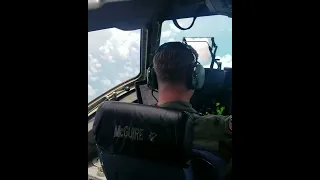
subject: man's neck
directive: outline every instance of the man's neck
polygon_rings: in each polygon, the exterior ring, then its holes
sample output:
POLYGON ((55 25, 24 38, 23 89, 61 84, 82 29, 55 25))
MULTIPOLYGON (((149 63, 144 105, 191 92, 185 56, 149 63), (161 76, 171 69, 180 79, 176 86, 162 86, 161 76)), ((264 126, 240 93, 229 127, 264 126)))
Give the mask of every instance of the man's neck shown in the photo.
POLYGON ((159 90, 159 96, 158 103, 159 105, 162 104, 175 101, 183 101, 188 102, 190 101, 190 97, 184 93, 179 92, 181 93, 177 92, 179 91, 173 91, 175 90, 169 91, 159 90))

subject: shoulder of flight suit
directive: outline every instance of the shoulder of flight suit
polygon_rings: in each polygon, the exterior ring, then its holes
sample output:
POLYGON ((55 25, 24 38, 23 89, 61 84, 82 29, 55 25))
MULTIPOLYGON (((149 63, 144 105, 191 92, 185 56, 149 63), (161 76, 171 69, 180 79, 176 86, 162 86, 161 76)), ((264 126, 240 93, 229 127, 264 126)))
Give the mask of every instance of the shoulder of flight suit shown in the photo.
POLYGON ((158 106, 160 107, 179 110, 189 112, 195 118, 193 123, 194 127, 194 135, 193 146, 194 148, 203 149, 210 151, 218 152, 221 154, 228 154, 222 156, 229 156, 229 151, 225 149, 232 149, 232 128, 233 127, 229 128, 229 124, 232 119, 232 116, 212 115, 200 116, 197 111, 193 109, 190 103, 182 101, 178 101, 174 102, 169 102, 158 106))
POLYGON ((194 147, 202 148, 211 151, 219 151, 219 145, 221 142, 225 142, 229 144, 229 142, 232 142, 232 124, 230 125, 232 122, 232 116, 212 115, 205 115, 207 116, 202 116, 194 120, 194 139, 193 143, 194 147))

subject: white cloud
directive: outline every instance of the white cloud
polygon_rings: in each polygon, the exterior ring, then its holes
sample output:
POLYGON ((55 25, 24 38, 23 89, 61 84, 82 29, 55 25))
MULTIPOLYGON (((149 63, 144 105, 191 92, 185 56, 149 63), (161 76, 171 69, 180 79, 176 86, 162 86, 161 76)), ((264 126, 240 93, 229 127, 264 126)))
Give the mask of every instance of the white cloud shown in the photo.
POLYGON ((101 80, 101 83, 109 87, 112 86, 112 82, 108 79, 103 79, 105 80, 101 80))
POLYGON ((88 84, 88 96, 94 96, 96 94, 96 90, 95 89, 94 90, 92 86, 88 84))
POLYGON ((140 58, 136 60, 135 63, 136 66, 140 66, 140 58))
POLYGON ((134 71, 132 67, 126 66, 125 65, 124 69, 130 72, 133 72, 134 71))
POLYGON ((139 53, 139 50, 137 48, 133 47, 131 48, 133 52, 139 53))
POLYGON ((122 80, 127 80, 134 77, 138 75, 140 71, 140 67, 138 66, 134 68, 133 67, 129 67, 125 66, 126 71, 121 73, 118 73, 119 78, 122 80))
POLYGON ((117 81, 116 79, 115 84, 117 84, 117 85, 122 83, 122 81, 118 80, 117 81))
POLYGON ((94 73, 99 72, 101 67, 101 64, 98 59, 94 58, 91 54, 88 54, 88 65, 89 71, 93 72, 94 73))
POLYGON ((171 32, 172 31, 169 30, 161 32, 161 38, 165 38, 170 36, 171 34, 171 32))
MULTIPOLYGON (((228 54, 227 54, 223 56, 222 57, 218 56, 215 58, 220 59, 220 62, 222 62, 222 69, 225 67, 232 67, 232 55, 228 54)), ((206 65, 203 66, 206 68, 210 68, 210 63, 206 65)), ((214 68, 216 68, 216 64, 214 64, 214 68)))
POLYGON ((135 75, 138 75, 139 73, 139 68, 136 68, 134 72, 135 75))
MULTIPOLYGON (((169 25, 170 29, 178 33, 178 32, 182 31, 176 27, 172 22, 172 20, 169 25)), ((180 23, 179 25, 181 26, 180 23)))
POLYGON ((135 74, 137 69, 140 69, 140 30, 130 31, 123 31, 115 28, 111 28, 111 29, 96 31, 88 33, 88 82, 89 80, 88 89, 88 101, 94 98, 98 95, 118 84, 136 76, 139 72, 135 74), (108 79, 104 77, 107 75, 108 79), (110 65, 111 62, 114 65, 110 65))
POLYGON ((118 73, 118 74, 120 78, 124 78, 131 77, 131 74, 128 72, 124 72, 126 73, 118 73))
POLYGON ((107 54, 111 52, 112 52, 113 48, 114 50, 113 44, 110 40, 106 40, 105 44, 103 46, 99 47, 99 51, 102 53, 107 54))
POLYGON ((105 54, 99 56, 104 60, 108 61, 110 63, 115 63, 116 62, 111 55, 105 54))
POLYGON ((222 66, 223 68, 226 67, 232 67, 232 55, 228 54, 226 55, 225 55, 221 57, 217 56, 217 59, 220 59, 220 62, 222 62, 222 66))
POLYGON ((106 60, 111 63, 115 63, 116 62, 111 55, 114 50, 114 46, 112 42, 110 40, 106 40, 105 44, 103 46, 99 47, 99 50, 102 54, 99 56, 104 60, 106 60))
POLYGON ((97 76, 93 76, 88 78, 92 81, 96 81, 100 78, 97 76))
POLYGON ((90 71, 95 73, 100 71, 101 65, 101 64, 98 59, 94 58, 91 54, 88 54, 88 67, 90 71))
MULTIPOLYGON (((141 34, 136 31, 124 31, 114 28, 112 28, 108 30, 110 31, 111 37, 107 40, 105 44, 99 48, 100 51, 105 54, 109 55, 109 53, 114 51, 114 49, 117 49, 120 56, 122 60, 127 60, 129 54, 131 50, 135 52, 140 52, 134 46, 133 48, 133 44, 139 44, 140 40, 140 35, 141 34)), ((115 60, 111 60, 112 63, 115 60)))
POLYGON ((98 59, 94 58, 91 54, 88 54, 88 79, 92 78, 94 75, 95 74, 101 71, 102 64, 100 63, 98 59))

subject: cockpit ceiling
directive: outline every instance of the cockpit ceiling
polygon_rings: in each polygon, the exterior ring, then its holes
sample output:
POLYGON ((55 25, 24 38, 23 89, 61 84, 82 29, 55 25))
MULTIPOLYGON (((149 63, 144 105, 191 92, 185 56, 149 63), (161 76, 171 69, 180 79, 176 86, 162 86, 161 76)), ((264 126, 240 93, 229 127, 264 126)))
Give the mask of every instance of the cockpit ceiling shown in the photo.
MULTIPOLYGON (((183 0, 113 0, 112 2, 108 2, 99 8, 92 10, 88 10, 88 31, 92 31, 97 30, 115 27, 124 30, 131 30, 143 28, 147 23, 156 20, 164 20, 177 18, 184 18, 196 16, 219 15, 223 15, 227 16, 232 17, 232 6, 227 4, 231 4, 231 0, 207 0, 212 3, 218 2, 215 3, 219 5, 214 7, 215 10, 210 12, 209 9, 204 0, 189 0, 181 1, 183 0), (178 1, 181 2, 177 5, 173 6, 172 4, 177 4, 178 1)), ((97 0, 88 0, 91 1, 99 1, 97 0)))

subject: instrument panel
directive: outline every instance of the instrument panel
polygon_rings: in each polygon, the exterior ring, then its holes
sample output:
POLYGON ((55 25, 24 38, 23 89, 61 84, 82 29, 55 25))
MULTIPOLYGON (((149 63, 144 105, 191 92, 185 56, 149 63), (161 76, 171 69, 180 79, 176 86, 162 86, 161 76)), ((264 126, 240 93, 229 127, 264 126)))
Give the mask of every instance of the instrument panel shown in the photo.
POLYGON ((206 77, 204 87, 196 91, 190 101, 194 109, 201 113, 205 115, 207 114, 228 115, 232 114, 232 68, 227 68, 224 70, 212 69, 206 68, 206 77))
POLYGON ((88 171, 88 180, 106 180, 106 178, 103 172, 102 167, 100 161, 100 160, 98 157, 96 158, 89 164, 88 171))

